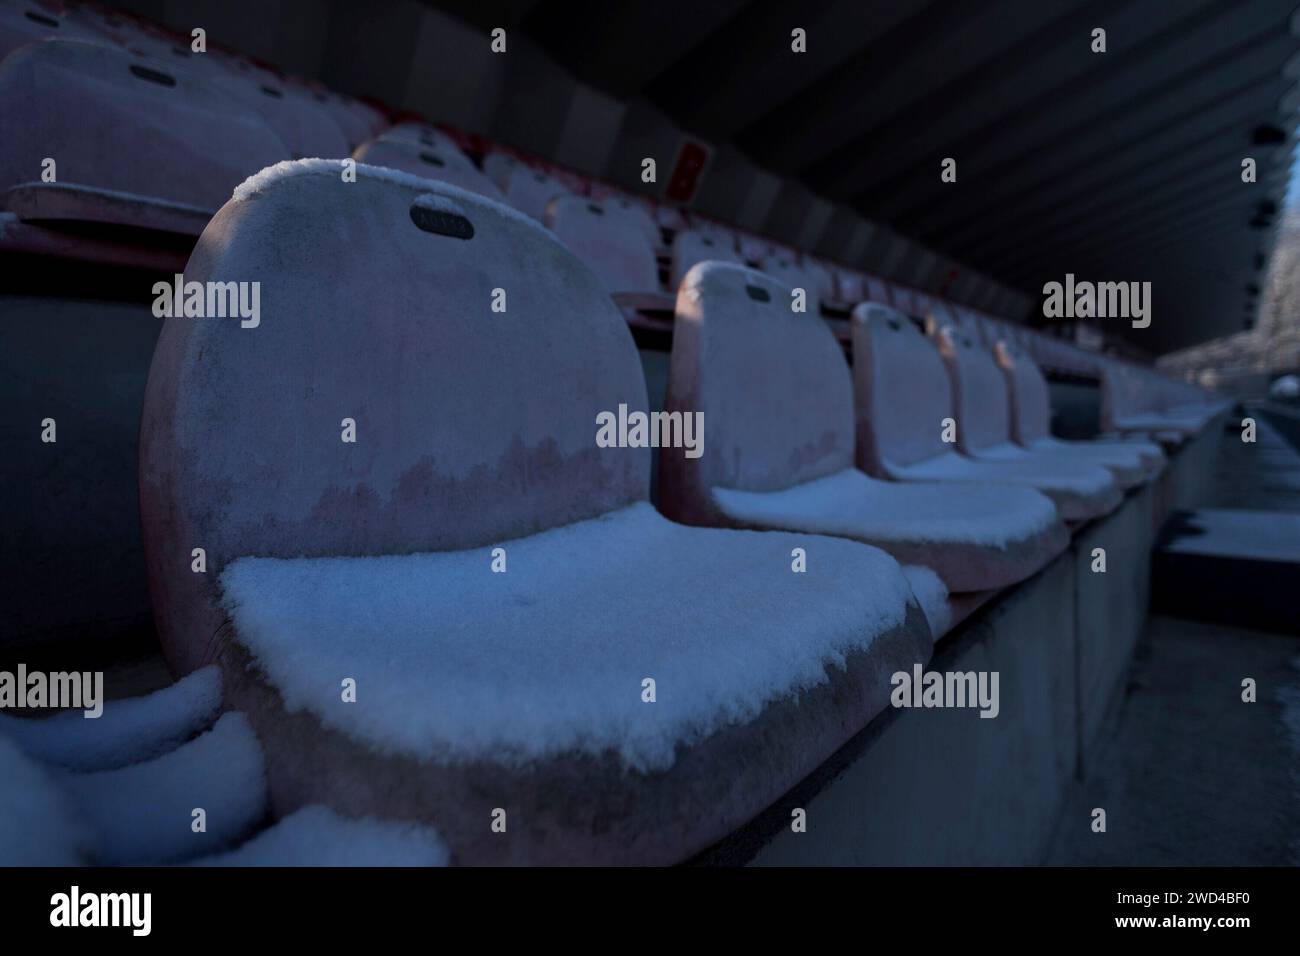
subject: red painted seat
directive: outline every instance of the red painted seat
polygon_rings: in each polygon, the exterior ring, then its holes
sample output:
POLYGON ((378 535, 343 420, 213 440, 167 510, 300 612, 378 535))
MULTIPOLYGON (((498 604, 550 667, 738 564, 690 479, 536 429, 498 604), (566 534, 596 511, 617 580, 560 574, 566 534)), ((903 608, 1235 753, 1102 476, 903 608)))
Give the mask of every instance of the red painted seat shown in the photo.
POLYGON ((66 16, 66 10, 58 9, 61 5, 36 2, 17 2, 6 0, 0 7, 0 59, 13 50, 25 44, 51 38, 96 40, 100 36, 87 25, 79 22, 75 17, 66 16))
POLYGON ((1030 489, 991 486, 963 488, 876 480, 855 468, 853 384, 842 352, 828 326, 791 311, 786 287, 769 276, 740 266, 708 262, 693 267, 679 291, 667 399, 669 412, 703 412, 708 454, 690 460, 668 449, 660 453, 661 499, 667 514, 689 523, 813 532, 853 538, 886 549, 902 563, 929 566, 951 590, 970 591, 1007 586, 1036 572, 1069 540, 1050 500, 1030 489))
POLYGON ((557 198, 573 196, 572 192, 563 183, 542 171, 517 164, 507 175, 504 190, 507 202, 521 212, 540 222, 546 222, 548 205, 557 198))
POLYGON ((583 197, 567 195, 553 199, 547 212, 546 224, 564 245, 595 272, 611 293, 660 293, 656 256, 642 228, 625 217, 608 212, 608 206, 583 197))
POLYGON ((992 465, 1007 472, 1008 479, 1033 486, 1053 498, 1066 520, 1084 520, 1105 514, 1117 507, 1123 498, 1116 481, 1105 467, 1062 457, 1050 451, 1029 451, 1011 441, 1010 407, 1007 383, 990 352, 978 344, 970 334, 949 325, 938 332, 938 347, 950 376, 955 409, 957 449, 978 463, 992 465))
POLYGON ((291 158, 319 158, 340 159, 349 156, 352 149, 344 132, 330 111, 309 96, 278 79, 267 76, 257 79, 250 79, 222 70, 204 70, 206 81, 214 88, 222 91, 264 120, 277 134, 288 148, 291 158))
POLYGON ((1035 488, 1050 496, 1069 521, 1092 512, 1099 502, 1109 507, 1119 492, 1107 473, 1099 469, 1063 474, 1061 469, 1023 462, 975 460, 957 452, 957 443, 945 441, 945 433, 953 430, 959 439, 964 425, 954 405, 952 384, 939 352, 912 322, 892 309, 866 302, 855 309, 852 326, 859 465, 871 475, 905 481, 935 481, 960 484, 985 483, 1035 488))
MULTIPOLYGON (((762 271, 790 289, 802 289, 806 297, 805 305, 807 314, 820 316, 821 296, 819 292, 819 284, 815 276, 798 264, 793 256, 785 254, 776 254, 764 258, 760 264, 762 271)), ((791 301, 787 292, 786 301, 791 301)))
POLYGON ((1145 483, 1163 471, 1165 456, 1157 445, 1144 442, 1082 441, 1066 441, 1053 437, 1050 432, 1050 398, 1047 384, 1037 366, 1024 350, 1009 341, 1002 341, 997 345, 996 359, 1006 379, 1010 402, 1011 433, 1015 442, 1028 450, 1103 465, 1109 469, 1123 488, 1131 488, 1145 483))
POLYGON ((675 235, 672 245, 669 290, 675 293, 689 270, 699 262, 710 260, 744 264, 732 244, 717 236, 692 229, 679 232, 675 235))
MULTIPOLYGON (((0 113, 9 119, 0 148, 0 205, 26 222, 58 220, 118 224, 156 230, 196 234, 241 181, 264 166, 288 158, 283 142, 263 121, 206 84, 189 71, 138 57, 109 45, 72 40, 46 40, 17 49, 0 63, 0 113), (56 182, 43 182, 43 161, 48 157, 56 160, 56 182), (147 144, 147 162, 139 151, 147 144)), ((22 241, 22 231, 5 229, 4 242, 22 241)))
POLYGON ((505 195, 455 146, 438 141, 429 145, 415 137, 398 136, 386 138, 382 135, 358 148, 352 155, 357 162, 390 169, 453 185, 501 202, 506 202, 505 195))
POLYGON ((680 861, 714 842, 788 791, 888 704, 891 674, 928 658, 931 638, 899 565, 881 551, 842 539, 683 527, 660 516, 647 501, 651 450, 598 442, 599 415, 648 407, 640 362, 624 320, 595 276, 542 227, 509 208, 444 184, 360 166, 356 183, 342 183, 338 163, 287 163, 243 185, 201 236, 185 274, 192 281, 261 280, 265 314, 257 329, 222 320, 165 322, 150 371, 141 436, 141 513, 158 628, 169 662, 180 672, 219 657, 227 705, 246 711, 265 747, 274 815, 322 802, 341 814, 434 822, 460 863, 659 863, 680 861), (819 556, 805 574, 791 573, 794 547, 819 556), (507 837, 487 826, 496 807, 509 813, 507 837), (206 573, 192 572, 192 548, 206 548, 206 573), (495 287, 508 290, 508 310, 492 311, 495 287), (355 421, 355 444, 341 441, 342 418, 355 421), (356 683, 356 703, 341 701, 344 678, 356 683))

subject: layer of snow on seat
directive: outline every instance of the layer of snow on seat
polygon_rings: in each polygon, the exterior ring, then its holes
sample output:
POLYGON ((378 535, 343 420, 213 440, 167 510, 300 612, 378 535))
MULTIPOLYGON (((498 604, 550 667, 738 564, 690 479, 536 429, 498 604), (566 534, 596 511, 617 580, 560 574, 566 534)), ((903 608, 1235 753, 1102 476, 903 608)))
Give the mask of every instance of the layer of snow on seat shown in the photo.
MULTIPOLYGON (((524 224, 554 242, 558 242, 545 227, 530 217, 501 202, 443 181, 434 180, 386 167, 356 163, 358 182, 362 177, 385 181, 426 194, 441 194, 452 200, 466 202, 471 209, 476 205, 486 203, 507 217, 524 224)), ((335 159, 306 158, 295 160, 284 160, 263 169, 248 178, 235 188, 232 194, 232 202, 245 201, 265 191, 277 183, 291 177, 307 175, 329 176, 345 188, 348 184, 342 180, 343 160, 335 159)))
POLYGON ((79 771, 99 771, 148 760, 167 752, 209 727, 216 718, 221 704, 220 670, 215 665, 196 671, 170 687, 140 698, 106 701, 101 717, 87 720, 80 711, 61 713, 45 719, 25 719, 0 715, 0 736, 8 737, 29 754, 49 764, 79 771))
POLYGON ((716 503, 729 517, 749 526, 782 528, 874 540, 970 544, 1003 548, 1053 527, 1057 511, 1050 500, 1030 489, 974 484, 955 489, 949 485, 906 484, 876 481, 857 469, 848 469, 777 492, 751 492, 717 488, 711 492, 716 503))
POLYGON ((894 560, 876 549, 842 539, 691 528, 670 523, 644 501, 597 518, 500 545, 507 552, 507 572, 492 573, 490 547, 464 552, 314 559, 239 558, 220 577, 236 632, 291 711, 307 710, 329 726, 386 752, 447 759, 488 757, 511 765, 566 752, 616 753, 634 769, 666 768, 675 760, 675 750, 727 725, 756 717, 766 703, 827 681, 827 670, 903 621, 911 593, 894 560), (791 551, 798 546, 808 551, 808 571, 793 573, 791 551), (357 702, 341 702, 341 681, 356 679, 357 702), (656 703, 642 702, 644 679, 656 681, 656 703))
POLYGON ((66 774, 61 781, 74 799, 83 817, 94 827, 98 838, 97 861, 106 864, 124 864, 174 862, 223 849, 244 837, 264 820, 268 803, 264 755, 245 715, 226 713, 209 732, 157 759, 119 769, 89 774, 66 774), (206 812, 206 832, 194 833, 192 811, 200 807, 206 812))
POLYGON ((1022 460, 968 459, 949 452, 905 467, 887 466, 889 472, 913 480, 922 480, 997 483, 1010 482, 1088 495, 1105 492, 1113 488, 1114 483, 1108 472, 1096 465, 1072 465, 1067 462, 1058 463, 1036 458, 1022 460))
POLYGON ((191 861, 190 866, 395 867, 443 867, 449 864, 449 851, 436 832, 430 828, 409 823, 368 818, 347 819, 322 806, 312 805, 296 811, 232 851, 191 861))
POLYGON ((951 623, 951 609, 948 599, 948 590, 936 573, 927 567, 916 565, 903 565, 902 570, 929 623, 933 638, 937 640, 947 631, 951 623))
POLYGON ((82 863, 92 843, 89 832, 74 811, 74 807, 49 773, 8 740, 0 738, 0 866, 68 866, 82 863))

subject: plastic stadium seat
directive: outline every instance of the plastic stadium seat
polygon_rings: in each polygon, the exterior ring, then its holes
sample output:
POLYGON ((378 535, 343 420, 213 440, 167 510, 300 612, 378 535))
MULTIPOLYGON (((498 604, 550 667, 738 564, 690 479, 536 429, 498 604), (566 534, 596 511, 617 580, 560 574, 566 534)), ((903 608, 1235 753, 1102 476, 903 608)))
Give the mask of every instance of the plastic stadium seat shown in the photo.
POLYGON ((1105 367, 1102 377, 1102 426, 1104 431, 1122 434, 1150 435, 1165 444, 1176 445, 1202 430, 1209 420, 1225 408, 1226 403, 1216 402, 1201 394, 1185 391, 1176 384, 1152 372, 1131 367, 1118 362, 1111 362, 1105 367))
POLYGON ((0 114, 10 118, 0 148, 0 206, 24 220, 76 220, 116 223, 195 235, 240 181, 261 167, 288 157, 283 143, 262 120, 183 70, 174 70, 110 46, 73 40, 47 40, 20 48, 0 62, 0 114), (57 182, 41 183, 45 157, 57 159, 57 182), (148 144, 148 162, 141 160, 140 144, 148 144), (30 94, 34 88, 42 91, 39 100, 30 94))
MULTIPOLYGON (((540 222, 545 222, 547 206, 556 197, 579 194, 569 184, 544 170, 506 152, 494 151, 486 156, 483 163, 483 171, 502 191, 511 205, 540 222)), ((657 237, 651 237, 651 243, 658 243, 657 237)))
POLYGON ((894 284, 892 288, 892 304, 894 309, 910 317, 921 317, 922 313, 914 298, 914 290, 905 286, 894 284))
POLYGON ((809 278, 816 294, 821 301, 835 300, 836 296, 836 285, 834 275, 830 268, 824 263, 814 258, 805 256, 801 265, 802 270, 809 278))
POLYGON ((254 330, 223 321, 165 323, 152 361, 141 433, 141 515, 161 646, 179 672, 219 657, 227 705, 247 713, 264 745, 277 816, 319 802, 341 814, 435 822, 458 862, 669 862, 687 858, 767 807, 888 705, 890 674, 929 658, 930 632, 898 564, 881 551, 842 539, 691 528, 666 521, 648 502, 651 449, 599 443, 599 415, 648 407, 640 361, 622 316, 594 275, 541 226, 504 206, 441 183, 360 166, 356 183, 342 183, 337 162, 284 163, 243 184, 198 241, 185 276, 199 282, 257 278, 276 313, 254 330), (505 840, 482 823, 505 798, 513 824, 505 840), (790 573, 792 547, 820 555, 808 574, 790 573), (190 572, 194 541, 206 547, 208 574, 190 572), (357 681, 357 704, 340 704, 340 678, 357 681), (493 288, 508 289, 508 311, 492 312, 493 288), (643 703, 644 679, 658 681, 658 704, 643 703), (356 423, 355 444, 339 440, 344 417, 356 423), (347 229, 315 228, 327 212, 347 229))
POLYGON ((868 298, 867 283, 867 277, 862 273, 845 269, 838 269, 835 273, 835 299, 850 306, 855 306, 868 298))
POLYGON ((310 99, 331 116, 346 140, 348 154, 363 143, 372 138, 383 128, 382 120, 377 124, 355 108, 356 102, 332 91, 315 81, 303 81, 291 78, 285 82, 286 88, 298 96, 310 99))
POLYGON ((398 141, 408 145, 460 150, 454 139, 447 134, 433 126, 422 122, 406 121, 388 127, 379 132, 375 138, 382 141, 398 141))
POLYGON ((584 197, 564 196, 552 200, 547 213, 546 224, 563 244, 596 273, 610 293, 659 293, 658 270, 655 254, 643 231, 627 219, 608 213, 605 206, 584 197))
POLYGON ((692 268, 679 292, 666 407, 671 412, 703 412, 707 455, 689 460, 669 449, 660 451, 660 496, 668 516, 693 524, 811 532, 852 538, 881 547, 905 564, 931 567, 951 591, 971 591, 1002 587, 1031 576, 1066 545, 1068 537, 1050 500, 1028 488, 909 484, 875 480, 855 467, 853 384, 844 356, 828 327, 790 312, 787 288, 770 277, 741 266, 707 262, 692 268))
POLYGON ((957 453, 953 444, 944 440, 945 420, 954 419, 958 437, 964 427, 954 409, 952 386, 942 357, 916 326, 897 311, 871 303, 863 303, 854 310, 852 326, 855 394, 858 428, 857 452, 860 468, 875 476, 907 481, 1010 484, 1036 488, 1051 497, 1064 518, 1072 520, 1094 512, 1099 497, 1107 507, 1119 493, 1108 473, 1100 469, 1063 472, 1037 463, 974 460, 957 453))
POLYGON ((654 251, 664 246, 661 229, 653 214, 653 206, 636 198, 616 195, 605 199, 601 204, 608 215, 620 219, 643 235, 654 251))
POLYGON ((892 306, 892 291, 889 283, 878 277, 871 275, 866 275, 866 300, 885 306, 892 306))
POLYGON ((0 58, 24 44, 49 38, 96 39, 97 35, 94 30, 65 15, 63 11, 52 5, 36 2, 15 2, 11 0, 4 0, 0 5, 0 58))
POLYGON ((773 251, 773 243, 765 237, 741 230, 736 231, 737 248, 741 256, 746 262, 757 263, 773 251))
POLYGON ((1146 442, 1068 441, 1050 435, 1050 398, 1047 384, 1037 366, 1025 351, 1012 343, 1004 341, 997 346, 995 357, 1006 378, 1010 401, 1011 434, 1016 443, 1029 450, 1048 452, 1059 457, 1076 459, 1102 465, 1111 470, 1122 488, 1136 487, 1162 472, 1166 457, 1158 446, 1146 442))
POLYGON ((416 140, 381 136, 362 145, 352 155, 357 162, 390 169, 451 184, 501 202, 506 202, 506 196, 454 145, 426 145, 416 140))
POLYGON ((344 158, 351 154, 351 148, 343 131, 329 111, 311 99, 289 88, 282 82, 267 80, 253 80, 227 73, 223 75, 213 73, 208 80, 214 87, 226 93, 262 118, 280 137, 289 150, 291 158, 344 158))
MULTIPOLYGON (((796 263, 793 257, 782 255, 772 255, 763 259, 760 264, 762 271, 778 280, 790 289, 799 288, 803 289, 807 297, 806 306, 807 314, 819 316, 821 311, 821 297, 816 277, 808 272, 805 268, 796 263)), ((789 302, 788 292, 785 299, 789 302)))
POLYGON ((719 240, 716 236, 703 233, 692 229, 676 233, 671 250, 670 291, 675 293, 688 271, 699 262, 710 260, 744 264, 732 246, 724 240, 719 240))
POLYGON ((1011 442, 1009 390, 1004 376, 991 354, 964 331, 950 325, 939 331, 937 342, 951 379, 955 410, 957 445, 961 452, 980 463, 993 463, 1019 473, 1018 480, 1035 487, 1052 497, 1066 520, 1082 520, 1108 513, 1120 504, 1122 497, 1117 482, 1106 468, 1048 451, 1030 451, 1011 442))
POLYGON ((659 204, 656 208, 656 217, 661 227, 675 231, 683 231, 690 228, 686 215, 680 208, 670 204, 659 204))

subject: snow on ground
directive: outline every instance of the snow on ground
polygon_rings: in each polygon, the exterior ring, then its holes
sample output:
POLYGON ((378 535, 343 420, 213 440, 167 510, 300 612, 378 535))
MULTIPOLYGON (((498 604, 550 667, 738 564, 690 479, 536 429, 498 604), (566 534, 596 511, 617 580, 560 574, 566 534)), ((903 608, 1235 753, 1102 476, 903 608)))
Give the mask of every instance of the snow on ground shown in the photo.
POLYGON ((631 769, 666 768, 675 760, 675 750, 729 724, 753 719, 766 703, 825 682, 828 668, 903 621, 911 592, 894 559, 876 549, 840 538, 693 528, 670 523, 644 502, 586 521, 506 543, 507 572, 492 573, 490 549, 397 556, 302 559, 239 558, 224 571, 220 583, 238 635, 291 711, 308 710, 325 724, 384 751, 447 759, 485 757, 512 764, 574 750, 595 755, 614 750, 631 769), (357 680, 357 702, 343 702, 340 688, 347 677, 357 680), (793 574, 791 550, 807 551, 807 572, 793 574), (644 702, 648 679, 655 681, 655 703, 644 702))
POLYGON ((84 772, 112 769, 147 760, 172 750, 197 733, 208 728, 216 718, 222 701, 219 668, 212 666, 194 672, 172 686, 142 697, 107 701, 100 717, 87 720, 80 711, 60 713, 44 719, 22 718, 0 715, 0 736, 9 738, 29 755, 51 765, 84 772))

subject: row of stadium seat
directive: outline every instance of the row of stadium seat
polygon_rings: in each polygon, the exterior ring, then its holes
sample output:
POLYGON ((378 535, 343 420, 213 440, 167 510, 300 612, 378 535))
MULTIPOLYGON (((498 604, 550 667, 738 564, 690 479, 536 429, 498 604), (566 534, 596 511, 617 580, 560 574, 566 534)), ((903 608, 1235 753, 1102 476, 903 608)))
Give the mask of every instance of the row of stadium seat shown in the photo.
MULTIPOLYGON (((183 269, 189 282, 260 282, 263 317, 252 329, 221 317, 164 320, 144 396, 139 473, 145 553, 161 646, 176 673, 221 666, 221 710, 205 692, 185 726, 236 768, 215 799, 230 810, 210 841, 182 844, 183 829, 146 841, 101 815, 103 861, 144 862, 217 851, 269 815, 285 821, 320 803, 342 815, 431 823, 461 863, 677 863, 749 820, 808 774, 888 705, 889 675, 927 662, 959 596, 1010 586, 1039 571, 1069 544, 1071 525, 1103 516, 1162 470, 1165 454, 1222 410, 1203 392, 998 319, 413 119, 390 125, 379 113, 225 53, 206 61, 143 24, 52 4, 52 27, 7 4, 1 21, 0 112, 20 119, 0 144, 1 248, 117 260, 104 230, 69 236, 69 221, 199 237, 183 269), (672 335, 665 407, 651 434, 671 438, 701 414, 700 456, 622 436, 612 447, 596 440, 601 416, 653 411, 627 318, 645 310, 667 313, 672 335), (1067 442, 1051 437, 1049 392, 1039 366, 1101 378, 1109 441, 1067 442), (11 44, 27 23, 88 36, 11 44), (502 806, 514 821, 507 840, 484 824, 502 806), (40 181, 43 158, 57 159, 58 179, 40 181), (660 462, 657 500, 650 500, 652 454, 660 462), (795 287, 808 293, 807 312, 793 310, 795 287)), ((142 801, 156 778, 142 773, 138 785, 80 780, 85 803, 142 801)), ((180 778, 212 779, 187 765, 180 778)))
POLYGON ((266 748, 272 790, 355 813, 434 822, 462 861, 680 860, 768 804, 886 705, 887 675, 927 660, 949 591, 1000 588, 1033 574, 1068 544, 1067 521, 1100 517, 1161 469, 1162 452, 1147 442, 1057 442, 1047 432, 1046 386, 1030 359, 1011 342, 993 355, 952 325, 928 339, 911 319, 872 303, 854 309, 852 374, 827 325, 789 308, 789 286, 770 274, 718 260, 693 265, 677 293, 666 428, 703 413, 703 455, 660 446, 662 516, 647 501, 651 452, 645 441, 607 448, 594 440, 602 414, 649 409, 637 352, 603 282, 537 222, 471 190, 365 165, 345 184, 340 161, 300 161, 268 169, 240 188, 201 236, 186 277, 217 284, 256 276, 276 311, 251 331, 232 321, 167 321, 154 356, 142 425, 141 490, 146 547, 162 640, 174 667, 189 671, 219 657, 232 703, 248 714, 266 748), (510 793, 530 828, 507 843, 481 825, 499 793, 510 793), (362 711, 339 711, 338 682, 355 677, 371 696, 362 711), (333 423, 352 415, 362 438, 342 444, 333 423), (661 695, 652 713, 635 690, 653 678, 661 695), (559 806, 547 794, 581 789, 591 800, 559 806), (195 542, 206 547, 209 574, 190 573, 195 542), (828 683, 806 682, 832 659, 844 662, 828 683), (495 288, 510 294, 506 312, 491 310, 495 288))
POLYGON ((705 259, 745 262, 807 292, 809 310, 843 316, 858 302, 874 301, 921 319, 962 324, 986 345, 1004 337, 1016 338, 1044 369, 1098 379, 1104 360, 1063 340, 787 247, 724 223, 639 196, 523 154, 411 120, 389 127, 379 110, 314 83, 282 76, 231 52, 192 53, 187 38, 91 6, 5 1, 0 8, 0 107, 15 119, 15 131, 0 148, 1 207, 11 221, 0 240, 4 248, 123 261, 123 250, 106 246, 100 231, 75 242, 66 229, 44 227, 75 222, 119 225, 195 235, 243 178, 284 158, 343 157, 446 181, 507 203, 549 226, 635 308, 666 310, 689 267, 705 259), (149 162, 140 162, 131 143, 150 142, 149 162), (56 160, 54 182, 43 180, 45 159, 56 160), (481 169, 465 148, 481 151, 481 169))

